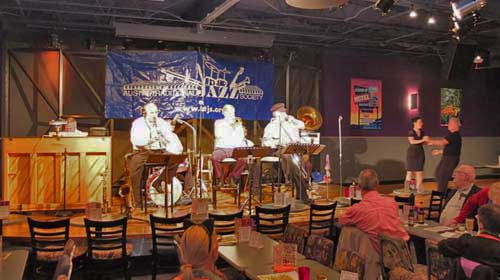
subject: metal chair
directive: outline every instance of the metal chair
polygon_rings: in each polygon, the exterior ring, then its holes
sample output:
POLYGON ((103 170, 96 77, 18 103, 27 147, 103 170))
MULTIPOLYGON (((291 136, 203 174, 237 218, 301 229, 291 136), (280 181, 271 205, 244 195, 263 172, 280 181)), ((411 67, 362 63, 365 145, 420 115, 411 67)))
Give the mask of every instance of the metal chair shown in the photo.
POLYGON ((259 174, 261 174, 259 184, 259 200, 262 204, 263 198, 263 189, 262 191, 265 175, 264 173, 269 174, 272 191, 272 198, 274 202, 274 196, 275 188, 277 188, 277 191, 280 192, 280 182, 278 182, 278 177, 279 179, 278 173, 280 169, 275 166, 281 164, 280 158, 273 156, 268 156, 260 159, 259 164, 259 174), (266 170, 264 167, 267 165, 268 167, 267 172, 262 172, 266 170))
POLYGON ((309 235, 311 235, 314 231, 318 232, 319 231, 323 231, 327 230, 329 232, 326 236, 330 237, 334 235, 334 219, 337 202, 325 205, 315 204, 314 203, 310 205, 309 226, 309 235))
MULTIPOLYGON (((158 217, 150 214, 150 222, 152 237, 152 279, 156 279, 158 265, 161 259, 166 259, 176 253, 174 239, 174 235, 182 235, 184 231, 184 220, 191 218, 189 213, 183 216, 172 218, 168 218, 158 217)), ((168 267, 175 267, 177 271, 178 262, 173 264, 169 261, 165 263, 171 264, 173 265, 168 267)))
POLYGON ((123 273, 125 279, 131 279, 129 271, 130 267, 130 258, 133 248, 132 244, 127 244, 126 234, 127 230, 127 216, 121 219, 110 221, 99 221, 84 219, 88 247, 86 261, 86 269, 88 273, 88 277, 95 275, 123 273))
POLYGON ((284 233, 285 229, 288 224, 289 220, 290 208, 290 204, 282 208, 273 208, 273 209, 256 206, 256 230, 263 234, 276 236, 284 233))
POLYGON ((209 213, 209 218, 214 220, 214 228, 217 234, 220 235, 227 235, 234 234, 235 230, 235 219, 240 218, 240 220, 243 216, 243 209, 235 213, 229 214, 221 214, 209 213))
POLYGON ((429 220, 435 220, 433 221, 439 222, 439 221, 443 206, 444 194, 443 192, 435 191, 433 190, 431 194, 429 205, 429 208, 427 218, 429 220))

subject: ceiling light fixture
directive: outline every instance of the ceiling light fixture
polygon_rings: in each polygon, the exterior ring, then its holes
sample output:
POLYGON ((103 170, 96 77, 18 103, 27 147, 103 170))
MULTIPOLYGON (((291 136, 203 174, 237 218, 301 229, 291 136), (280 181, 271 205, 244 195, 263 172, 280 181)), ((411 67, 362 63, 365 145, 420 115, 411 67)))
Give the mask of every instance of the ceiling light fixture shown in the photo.
POLYGON ((428 18, 427 22, 429 25, 433 25, 436 24, 436 20, 434 16, 432 15, 428 18))
POLYGON ((412 18, 417 18, 418 16, 417 10, 413 4, 412 3, 410 10, 409 17, 412 18))
POLYGON ((285 2, 290 6, 301 9, 328 9, 334 7, 341 7, 347 4, 348 0, 286 0, 285 2))
POLYGON ((377 2, 375 4, 375 8, 381 11, 383 15, 385 15, 389 13, 392 7, 395 3, 395 0, 377 0, 377 2))

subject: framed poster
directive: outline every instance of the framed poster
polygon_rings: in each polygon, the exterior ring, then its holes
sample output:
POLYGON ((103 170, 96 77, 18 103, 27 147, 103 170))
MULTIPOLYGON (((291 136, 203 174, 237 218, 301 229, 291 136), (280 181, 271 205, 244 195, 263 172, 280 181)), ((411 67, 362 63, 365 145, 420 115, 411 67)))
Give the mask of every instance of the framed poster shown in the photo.
POLYGON ((457 117, 462 121, 462 89, 445 88, 441 88, 440 97, 440 126, 447 126, 449 119, 453 117, 457 117))
POLYGON ((351 81, 351 96, 350 100, 351 106, 350 122, 351 126, 362 129, 375 129, 380 130, 382 127, 382 82, 379 80, 375 80, 352 78, 351 81))

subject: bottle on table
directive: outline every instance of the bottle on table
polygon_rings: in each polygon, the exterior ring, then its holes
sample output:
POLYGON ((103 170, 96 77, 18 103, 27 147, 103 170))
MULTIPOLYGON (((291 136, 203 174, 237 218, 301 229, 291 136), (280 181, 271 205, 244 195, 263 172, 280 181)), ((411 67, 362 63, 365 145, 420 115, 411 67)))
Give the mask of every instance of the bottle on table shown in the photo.
POLYGON ((409 212, 408 219, 408 226, 412 227, 413 225, 414 227, 415 221, 415 211, 414 207, 411 207, 409 212))
POLYGON ((425 216, 424 211, 422 207, 419 207, 417 211, 418 214, 417 219, 417 223, 422 224, 426 223, 425 222, 425 216))

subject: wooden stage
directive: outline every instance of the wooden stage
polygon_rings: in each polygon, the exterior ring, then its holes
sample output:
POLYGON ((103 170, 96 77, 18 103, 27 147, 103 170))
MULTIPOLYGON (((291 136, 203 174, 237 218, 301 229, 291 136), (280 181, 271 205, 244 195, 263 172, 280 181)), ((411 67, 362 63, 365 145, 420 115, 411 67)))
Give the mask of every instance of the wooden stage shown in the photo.
MULTIPOLYGON (((27 223, 27 215, 11 214, 10 218, 4 221, 3 232, 3 238, 7 243, 12 242, 18 244, 29 244, 30 238, 29 229, 27 223)), ((149 220, 149 214, 153 214, 161 216, 165 216, 165 210, 156 208, 148 208, 148 215, 139 209, 133 210, 133 217, 141 220, 130 219, 128 225, 127 234, 129 239, 149 239, 151 235, 149 220)), ((209 212, 228 213, 233 213, 239 210, 234 202, 232 195, 229 193, 218 192, 218 209, 213 209, 210 203, 209 212)), ((84 212, 71 216, 70 238, 82 240, 86 238, 85 229, 83 223, 84 212)), ((290 214, 290 222, 296 224, 300 224, 304 225, 308 223, 309 213, 307 210, 300 212, 294 212, 290 214)), ((35 212, 29 217, 42 220, 47 220, 60 219, 53 213, 49 214, 39 212, 35 212)), ((394 189, 402 188, 402 184, 396 184, 392 185, 382 185, 380 188, 380 193, 391 194, 394 189)), ((182 215, 190 211, 190 205, 186 206, 175 206, 174 215, 182 215)), ((339 186, 329 185, 329 198, 333 199, 339 195, 339 186)), ((476 182, 478 186, 482 187, 487 186, 499 179, 483 179, 476 182)), ((326 196, 326 186, 315 186, 314 189, 316 189, 319 196, 324 199, 326 196)), ((116 206, 111 208, 110 216, 115 217, 120 217, 120 207, 116 206)), ((271 203, 270 188, 265 188, 264 203, 271 203)), ((433 182, 424 183, 426 190, 436 189, 436 184, 433 182)), ((336 211, 337 218, 345 209, 341 208, 336 211)), ((242 203, 247 198, 247 193, 243 193, 241 199, 242 203)))

